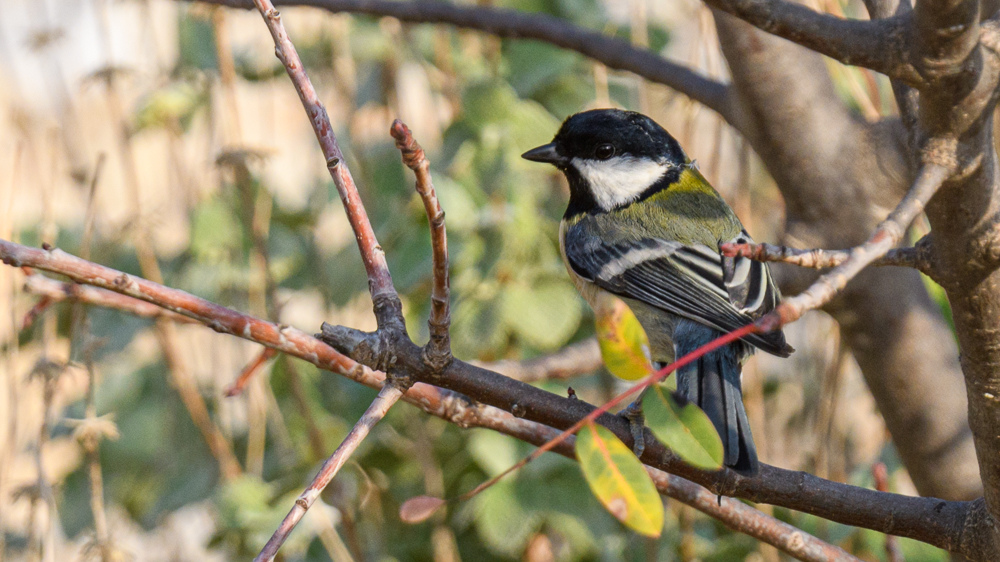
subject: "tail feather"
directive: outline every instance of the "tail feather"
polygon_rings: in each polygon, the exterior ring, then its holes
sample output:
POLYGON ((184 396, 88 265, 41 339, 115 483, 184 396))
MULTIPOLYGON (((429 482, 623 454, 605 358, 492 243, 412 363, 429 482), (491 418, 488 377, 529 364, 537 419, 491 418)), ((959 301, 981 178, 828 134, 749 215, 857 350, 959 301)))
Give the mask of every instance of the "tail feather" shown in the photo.
MULTIPOLYGON (((737 346, 743 344, 735 343, 707 354, 677 371, 678 393, 700 407, 714 424, 724 444, 724 465, 744 474, 755 474, 758 469, 758 459, 742 398, 741 385, 741 369, 737 346)), ((715 330, 688 322, 682 322, 675 333, 676 356, 681 357, 713 339, 719 335, 715 330)))

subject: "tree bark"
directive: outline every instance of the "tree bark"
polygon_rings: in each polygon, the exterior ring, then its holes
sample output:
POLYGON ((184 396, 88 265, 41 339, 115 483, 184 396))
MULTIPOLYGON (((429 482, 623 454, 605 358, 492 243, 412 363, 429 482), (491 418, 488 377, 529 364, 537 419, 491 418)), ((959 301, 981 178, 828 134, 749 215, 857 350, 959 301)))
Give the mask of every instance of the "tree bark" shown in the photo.
MULTIPOLYGON (((732 92, 747 124, 748 139, 773 176, 786 202, 788 244, 799 247, 848 248, 862 242, 899 200, 914 177, 901 125, 893 120, 871 126, 854 117, 836 95, 823 60, 814 53, 764 33, 732 17, 716 12, 715 17, 722 47, 733 75, 732 92)), ((868 268, 825 308, 839 323, 845 340, 858 362, 905 465, 920 494, 953 499, 973 499, 981 494, 975 450, 966 414, 967 406, 954 338, 937 305, 929 297, 916 271, 892 268, 868 268)), ((786 292, 802 290, 816 275, 810 271, 786 266, 781 274, 786 292)))

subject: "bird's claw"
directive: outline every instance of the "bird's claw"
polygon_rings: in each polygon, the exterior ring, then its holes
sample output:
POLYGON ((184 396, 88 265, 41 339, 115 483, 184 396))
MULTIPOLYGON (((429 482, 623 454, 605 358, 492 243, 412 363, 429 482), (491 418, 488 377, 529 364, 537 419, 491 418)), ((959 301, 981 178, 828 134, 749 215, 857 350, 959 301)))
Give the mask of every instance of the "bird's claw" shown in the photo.
POLYGON ((637 458, 642 456, 645 447, 644 432, 644 425, 645 419, 642 410, 641 402, 637 400, 631 404, 619 414, 628 421, 631 434, 633 438, 633 452, 637 458))

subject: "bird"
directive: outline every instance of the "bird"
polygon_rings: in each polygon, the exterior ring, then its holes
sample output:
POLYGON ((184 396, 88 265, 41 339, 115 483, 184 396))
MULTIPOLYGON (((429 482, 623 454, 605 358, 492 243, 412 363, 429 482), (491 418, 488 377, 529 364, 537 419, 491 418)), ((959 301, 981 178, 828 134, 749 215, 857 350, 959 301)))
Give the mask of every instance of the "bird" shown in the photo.
MULTIPOLYGON (((781 299, 766 263, 721 254, 720 246, 725 243, 753 243, 738 217, 664 128, 642 113, 616 109, 595 109, 568 116, 550 143, 526 151, 521 157, 531 161, 552 164, 564 174, 569 186, 569 201, 559 229, 560 250, 569 274, 582 297, 596 310, 609 295, 622 299, 631 309, 648 335, 651 361, 663 366, 724 334, 744 326, 774 309, 781 299)), ((747 476, 758 473, 759 461, 742 399, 741 368, 756 348, 784 358, 793 352, 780 329, 764 333, 753 333, 707 354, 677 371, 677 394, 704 410, 723 440, 723 464, 747 476)), ((634 430, 636 454, 642 455, 641 397, 624 411, 634 430)))

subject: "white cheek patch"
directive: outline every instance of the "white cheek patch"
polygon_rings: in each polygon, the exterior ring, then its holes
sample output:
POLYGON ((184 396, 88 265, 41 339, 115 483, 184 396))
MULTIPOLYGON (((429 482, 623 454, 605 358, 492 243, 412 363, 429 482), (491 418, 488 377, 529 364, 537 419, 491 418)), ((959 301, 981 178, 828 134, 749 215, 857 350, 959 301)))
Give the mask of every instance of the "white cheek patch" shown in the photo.
POLYGON ((605 160, 594 160, 574 158, 570 162, 587 182, 598 205, 604 209, 612 209, 636 200, 644 191, 655 183, 669 170, 670 166, 656 161, 628 156, 620 156, 605 160))

